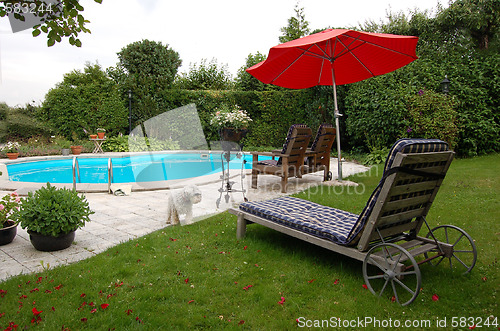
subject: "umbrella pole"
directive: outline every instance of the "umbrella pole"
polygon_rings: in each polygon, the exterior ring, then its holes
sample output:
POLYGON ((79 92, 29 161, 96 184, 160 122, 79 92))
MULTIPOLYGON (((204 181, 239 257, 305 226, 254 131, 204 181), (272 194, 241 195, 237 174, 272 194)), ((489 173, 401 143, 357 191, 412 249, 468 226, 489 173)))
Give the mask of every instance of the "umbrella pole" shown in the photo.
POLYGON ((340 138, 339 117, 343 115, 339 113, 337 99, 337 92, 333 66, 332 64, 332 77, 333 87, 334 101, 335 111, 334 113, 336 129, 336 139, 337 143, 338 159, 338 180, 342 182, 342 160, 341 155, 340 138))

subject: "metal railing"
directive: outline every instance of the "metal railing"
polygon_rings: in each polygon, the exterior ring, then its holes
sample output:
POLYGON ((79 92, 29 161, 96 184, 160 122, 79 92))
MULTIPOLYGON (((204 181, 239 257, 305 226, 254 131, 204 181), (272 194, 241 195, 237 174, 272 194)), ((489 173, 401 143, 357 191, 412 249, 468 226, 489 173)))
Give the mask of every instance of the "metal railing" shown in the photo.
POLYGON ((73 181, 73 190, 76 190, 76 173, 78 176, 78 182, 80 182, 80 173, 78 160, 76 156, 74 156, 73 159, 72 167, 73 181))
POLYGON ((112 159, 110 158, 108 158, 108 189, 108 193, 111 193, 111 187, 110 189, 111 184, 113 181, 113 170, 112 159))

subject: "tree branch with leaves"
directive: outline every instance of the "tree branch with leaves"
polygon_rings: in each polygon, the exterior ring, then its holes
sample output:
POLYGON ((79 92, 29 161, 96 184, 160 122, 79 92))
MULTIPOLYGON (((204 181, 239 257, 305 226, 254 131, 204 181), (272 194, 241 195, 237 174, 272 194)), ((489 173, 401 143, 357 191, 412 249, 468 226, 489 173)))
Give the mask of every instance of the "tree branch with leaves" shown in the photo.
MULTIPOLYGON (((91 22, 86 20, 82 14, 84 7, 80 4, 78 0, 5 0, 0 2, 0 17, 9 17, 14 32, 21 31, 26 29, 33 28, 32 34, 35 38, 43 33, 47 35, 47 45, 50 47, 66 38, 71 45, 81 47, 82 43, 78 37, 80 33, 88 33, 92 32, 85 25, 91 22), (22 27, 13 28, 20 25, 22 27)), ((93 0, 97 3, 101 4, 103 0, 93 0)))

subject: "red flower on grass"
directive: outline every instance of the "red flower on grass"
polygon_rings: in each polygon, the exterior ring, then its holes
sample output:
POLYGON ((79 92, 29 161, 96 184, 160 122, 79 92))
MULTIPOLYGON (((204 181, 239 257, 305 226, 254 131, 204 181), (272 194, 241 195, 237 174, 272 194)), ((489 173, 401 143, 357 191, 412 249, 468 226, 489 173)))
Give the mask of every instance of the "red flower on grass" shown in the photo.
POLYGON ((437 294, 433 294, 432 299, 434 301, 438 301, 439 300, 439 296, 437 294))
POLYGON ((57 290, 61 289, 63 285, 61 284, 55 287, 56 291, 57 290))
POLYGON ((8 291, 0 289, 0 297, 3 298, 7 292, 8 291))
POLYGON ((311 283, 315 281, 317 279, 311 279, 313 280, 309 280, 308 283, 311 283))
POLYGON ((368 286, 365 284, 364 284, 362 286, 364 289, 368 289, 368 286))
POLYGON ((110 305, 106 303, 102 303, 104 304, 101 304, 101 308, 104 310, 105 309, 110 305))
POLYGON ((37 307, 33 307, 32 311, 34 316, 32 320, 31 321, 32 324, 37 323, 37 324, 41 322, 41 319, 42 321, 40 314, 44 311, 39 311, 35 308, 37 307))
POLYGON ((283 305, 285 301, 285 298, 283 297, 282 296, 280 301, 278 301, 278 305, 279 304, 283 305))
POLYGON ((339 283, 339 279, 335 279, 334 283, 332 284, 337 285, 339 283))
POLYGON ((129 309, 125 311, 127 315, 129 315, 134 311, 131 309, 129 309))
POLYGON ((245 291, 254 286, 252 285, 248 285, 242 288, 245 290, 245 291))
POLYGON ((17 330, 18 324, 17 326, 14 322, 10 322, 8 326, 5 330, 6 331, 8 331, 17 330))

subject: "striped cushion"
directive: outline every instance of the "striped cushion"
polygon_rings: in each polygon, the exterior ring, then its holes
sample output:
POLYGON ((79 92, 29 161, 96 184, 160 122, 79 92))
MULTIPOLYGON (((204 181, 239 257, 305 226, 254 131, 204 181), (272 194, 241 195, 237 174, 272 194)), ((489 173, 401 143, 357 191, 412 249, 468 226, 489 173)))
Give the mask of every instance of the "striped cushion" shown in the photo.
MULTIPOLYGON (((361 231, 369 218, 381 190, 383 183, 383 178, 372 194, 362 213, 358 215, 330 207, 321 205, 302 199, 290 197, 285 197, 259 202, 247 202, 240 205, 241 210, 300 231, 344 245, 348 245, 356 241, 361 231)), ((385 165, 384 172, 391 168, 397 153, 418 153, 448 151, 448 144, 438 139, 401 139, 394 144, 390 151, 385 165)))
POLYGON ((341 244, 345 244, 348 236, 352 228, 358 219, 358 215, 354 214, 301 199, 292 197, 283 197, 270 200, 257 202, 245 202, 240 205, 240 209, 246 212, 306 233, 341 244))

